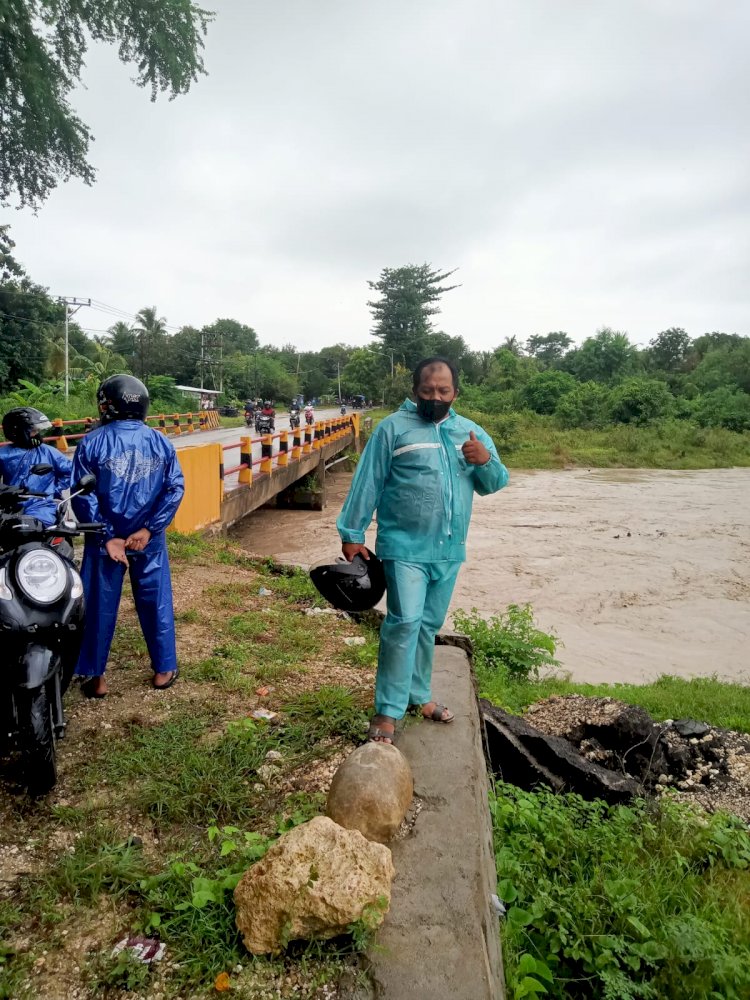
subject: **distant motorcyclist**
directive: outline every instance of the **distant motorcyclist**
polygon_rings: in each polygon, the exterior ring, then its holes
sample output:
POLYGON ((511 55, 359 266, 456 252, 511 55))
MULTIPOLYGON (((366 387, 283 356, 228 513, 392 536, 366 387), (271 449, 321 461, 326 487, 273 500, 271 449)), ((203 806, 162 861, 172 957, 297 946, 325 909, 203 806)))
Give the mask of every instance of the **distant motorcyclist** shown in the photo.
POLYGON ((72 501, 79 521, 105 523, 103 539, 86 538, 81 572, 87 603, 87 614, 82 648, 76 672, 87 679, 82 689, 88 697, 105 697, 107 687, 104 675, 115 627, 125 572, 129 570, 135 605, 151 659, 153 688, 161 691, 171 686, 178 677, 171 581, 165 535, 184 495, 184 481, 173 443, 145 423, 150 399, 145 385, 132 375, 119 374, 103 380, 96 393, 103 426, 82 439, 75 454, 72 473, 74 481, 88 473, 96 475, 96 492, 72 501))
POLYGON ((313 424, 315 420, 314 411, 312 402, 307 402, 305 409, 305 416, 306 424, 309 426, 313 424))
POLYGON ((300 427, 300 408, 298 403, 295 399, 290 405, 289 416, 291 430, 300 427))
POLYGON ((244 406, 244 417, 246 426, 251 426, 254 418, 255 408, 255 402, 252 400, 246 400, 244 406))
POLYGON ((23 504, 23 514, 37 518, 47 526, 54 524, 57 507, 55 498, 61 499, 62 491, 69 487, 72 462, 56 448, 44 443, 43 439, 51 429, 51 423, 46 415, 36 408, 25 406, 11 409, 2 418, 3 433, 10 444, 0 449, 0 478, 5 485, 26 486, 30 492, 43 493, 44 497, 30 499, 23 504), (52 466, 53 472, 41 475, 32 475, 29 470, 37 464, 47 464, 52 466))

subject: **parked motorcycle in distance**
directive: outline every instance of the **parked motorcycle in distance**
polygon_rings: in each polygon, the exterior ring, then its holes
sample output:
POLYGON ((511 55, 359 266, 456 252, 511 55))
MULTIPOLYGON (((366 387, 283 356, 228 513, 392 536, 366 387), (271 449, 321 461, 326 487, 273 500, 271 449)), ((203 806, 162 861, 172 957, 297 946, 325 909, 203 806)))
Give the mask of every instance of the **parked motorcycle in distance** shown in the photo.
MULTIPOLYGON (((84 625, 84 594, 80 575, 58 540, 68 540, 78 535, 100 533, 104 525, 75 523, 69 506, 74 496, 89 493, 95 488, 95 476, 87 475, 72 487, 70 496, 59 502, 55 525, 47 527, 39 519, 21 513, 25 500, 38 495, 21 486, 0 486, 0 640, 3 644, 5 692, 0 692, 0 732, 20 754, 21 781, 33 797, 45 794, 57 783, 56 743, 65 733, 63 699, 77 662, 84 625)), ((33 465, 30 474, 43 475, 53 470, 48 464, 33 465)))

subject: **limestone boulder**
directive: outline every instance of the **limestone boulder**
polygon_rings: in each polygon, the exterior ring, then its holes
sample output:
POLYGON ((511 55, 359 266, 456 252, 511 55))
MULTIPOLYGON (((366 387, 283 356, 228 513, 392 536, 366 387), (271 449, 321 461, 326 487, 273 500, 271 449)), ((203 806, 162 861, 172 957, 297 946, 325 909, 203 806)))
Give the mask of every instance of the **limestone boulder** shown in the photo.
POLYGON ((255 954, 278 953, 292 940, 326 939, 345 933, 353 922, 363 919, 373 929, 381 924, 390 903, 391 883, 395 873, 390 850, 381 844, 371 843, 357 831, 344 829, 326 817, 317 817, 281 835, 265 856, 243 875, 234 892, 237 926, 249 951, 255 954))
POLYGON ((393 837, 405 817, 413 797, 413 777, 407 760, 395 746, 383 743, 368 742, 355 750, 341 765, 334 776, 327 801, 326 813, 335 822, 344 828, 358 830, 370 841, 386 843, 393 837))

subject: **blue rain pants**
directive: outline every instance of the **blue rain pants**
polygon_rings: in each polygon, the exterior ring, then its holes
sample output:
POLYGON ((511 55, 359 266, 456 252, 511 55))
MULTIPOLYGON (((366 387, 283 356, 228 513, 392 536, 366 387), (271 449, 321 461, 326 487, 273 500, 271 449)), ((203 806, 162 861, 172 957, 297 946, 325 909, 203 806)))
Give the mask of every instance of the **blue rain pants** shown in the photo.
POLYGON ((381 627, 379 655, 375 689, 375 712, 398 719, 403 717, 409 705, 426 703, 432 700, 431 684, 435 636, 443 624, 461 565, 461 561, 442 561, 414 563, 385 559, 383 563, 387 585, 387 614, 381 627))
MULTIPOLYGON (((154 672, 168 672, 177 669, 174 619, 170 571, 164 531, 153 535, 142 552, 128 551, 129 572, 136 609, 149 652, 154 672)), ((116 623, 125 571, 124 565, 111 559, 100 541, 86 539, 81 572, 86 598, 86 626, 76 674, 87 677, 101 676, 105 671, 116 623)))

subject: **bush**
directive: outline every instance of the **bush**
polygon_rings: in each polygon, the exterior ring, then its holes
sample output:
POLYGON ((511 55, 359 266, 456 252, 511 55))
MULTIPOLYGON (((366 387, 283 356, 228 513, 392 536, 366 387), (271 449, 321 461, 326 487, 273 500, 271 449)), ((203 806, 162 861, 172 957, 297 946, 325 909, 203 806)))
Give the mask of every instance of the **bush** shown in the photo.
POLYGON ((589 381, 577 385, 572 390, 561 397, 555 409, 555 416, 559 425, 564 428, 584 428, 593 429, 603 427, 608 421, 611 408, 611 393, 606 387, 596 382, 589 381))
POLYGON ((473 608, 471 614, 459 610, 454 613, 453 618, 456 629, 470 637, 474 647, 474 662, 480 677, 483 672, 505 671, 509 677, 516 679, 537 678, 541 669, 558 666, 554 656, 557 646, 557 637, 539 630, 535 624, 531 605, 519 606, 511 603, 504 613, 486 620, 473 608))
POLYGON ((552 414, 561 398, 574 389, 578 384, 573 376, 566 372, 555 370, 547 370, 536 374, 527 382, 523 389, 523 397, 526 404, 529 408, 540 414, 552 414))
POLYGON ((699 397, 693 404, 693 414, 696 421, 702 427, 722 427, 732 431, 740 432, 750 429, 750 395, 740 390, 733 390, 723 387, 699 397))
POLYGON ((659 380, 641 377, 633 377, 625 380, 612 391, 611 417, 617 422, 624 423, 647 424, 668 415, 673 408, 674 398, 665 384, 659 380))

